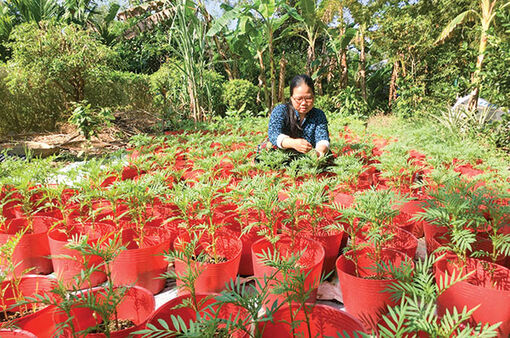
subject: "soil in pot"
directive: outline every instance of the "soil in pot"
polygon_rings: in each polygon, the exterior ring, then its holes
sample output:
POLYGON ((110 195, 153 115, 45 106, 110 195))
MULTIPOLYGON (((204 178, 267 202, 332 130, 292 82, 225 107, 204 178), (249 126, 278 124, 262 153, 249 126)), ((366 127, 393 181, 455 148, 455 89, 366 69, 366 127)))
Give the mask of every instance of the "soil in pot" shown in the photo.
POLYGON ((51 306, 43 307, 33 304, 19 307, 11 308, 12 305, 26 297, 33 297, 36 295, 45 295, 49 297, 55 297, 51 291, 56 285, 56 281, 52 278, 44 276, 34 275, 24 275, 19 281, 17 288, 13 288, 10 281, 4 281, 0 284, 0 288, 5 291, 1 300, 2 306, 7 307, 13 316, 13 324, 22 329, 33 333, 42 338, 52 337, 55 331, 55 326, 52 319, 55 308, 51 306))
MULTIPOLYGON (((239 327, 245 327, 248 332, 251 331, 248 321, 249 316, 245 309, 239 307, 233 304, 213 305, 216 301, 214 298, 217 294, 196 294, 196 301, 199 306, 199 316, 206 318, 213 316, 213 313, 217 313, 217 318, 224 319, 236 319, 239 327)), ((185 301, 190 302, 190 295, 182 295, 171 300, 164 304, 155 311, 148 320, 147 323, 153 325, 159 329, 163 329, 158 320, 162 320, 166 322, 170 330, 175 331, 176 329, 171 319, 171 316, 183 318, 184 323, 188 324, 197 320, 197 314, 194 309, 182 305, 185 301)), ((250 336, 248 333, 242 330, 236 329, 232 332, 228 332, 222 324, 217 331, 219 337, 245 338, 250 336), (224 336, 225 332, 229 335, 224 336)))
MULTIPOLYGON (((137 286, 133 286, 127 290, 122 300, 117 306, 116 310, 117 314, 117 318, 122 325, 120 329, 115 326, 115 331, 111 331, 111 338, 129 337, 131 333, 139 330, 143 328, 147 320, 155 308, 155 302, 154 297, 150 291, 144 288, 137 286), (136 324, 129 327, 129 322, 136 324)), ((71 310, 73 316, 72 320, 76 331, 81 331, 96 325, 101 325, 101 318, 91 310, 85 307, 78 306, 71 310)), ((68 319, 64 313, 56 312, 54 317, 56 322, 61 323, 68 319)), ((95 338, 102 338, 106 336, 102 333, 89 333, 84 337, 95 338)), ((102 288, 93 288, 91 292, 100 295, 102 288)), ((112 325, 117 325, 112 317, 112 325)))

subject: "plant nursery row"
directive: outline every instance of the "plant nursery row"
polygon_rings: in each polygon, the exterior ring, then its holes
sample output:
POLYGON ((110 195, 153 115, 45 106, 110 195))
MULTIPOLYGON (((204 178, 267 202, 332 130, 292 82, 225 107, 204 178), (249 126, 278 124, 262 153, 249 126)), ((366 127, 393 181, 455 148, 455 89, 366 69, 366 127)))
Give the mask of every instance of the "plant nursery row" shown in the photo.
POLYGON ((65 165, 51 159, 5 160, 0 177, 0 337, 417 337, 506 337, 510 336, 510 183, 501 163, 468 149, 468 144, 434 143, 434 132, 392 135, 389 129, 372 130, 357 126, 332 125, 331 157, 319 160, 313 153, 296 159, 283 151, 263 150, 257 153, 257 145, 266 137, 262 127, 246 127, 243 121, 231 120, 220 127, 174 131, 158 137, 137 135, 122 156, 65 165), (344 308, 317 303, 317 290, 324 281, 335 284, 342 296, 344 308), (155 297, 172 280, 177 284, 178 295, 156 308, 155 297), (416 255, 420 243, 425 244, 427 254, 416 255))

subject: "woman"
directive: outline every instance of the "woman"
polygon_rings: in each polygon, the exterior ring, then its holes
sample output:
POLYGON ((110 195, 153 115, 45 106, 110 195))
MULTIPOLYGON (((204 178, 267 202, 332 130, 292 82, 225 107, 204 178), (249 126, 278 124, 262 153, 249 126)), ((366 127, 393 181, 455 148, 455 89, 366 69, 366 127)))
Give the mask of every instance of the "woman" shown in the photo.
POLYGON ((281 104, 275 107, 271 114, 268 129, 269 142, 281 149, 291 149, 300 153, 307 153, 314 148, 320 158, 329 151, 329 138, 328 123, 324 112, 314 107, 314 86, 313 81, 308 75, 297 75, 291 80, 290 87, 290 102, 286 104, 281 104))

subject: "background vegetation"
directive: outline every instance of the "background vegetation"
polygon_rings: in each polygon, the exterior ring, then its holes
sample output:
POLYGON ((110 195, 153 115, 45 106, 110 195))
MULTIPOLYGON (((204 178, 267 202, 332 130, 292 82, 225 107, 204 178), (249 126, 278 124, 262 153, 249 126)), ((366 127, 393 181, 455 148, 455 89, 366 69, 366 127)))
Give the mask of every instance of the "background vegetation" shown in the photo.
POLYGON ((174 126, 184 120, 209 121, 230 111, 247 111, 266 114, 279 102, 285 101, 288 94, 285 90, 291 77, 306 72, 313 76, 318 94, 317 106, 327 111, 367 118, 378 113, 393 114, 405 119, 436 117, 445 128, 456 134, 483 136, 490 143, 508 149, 509 120, 494 122, 448 111, 458 98, 473 93, 469 107, 474 108, 478 95, 505 110, 510 104, 510 8, 508 0, 421 0, 417 1, 375 0, 266 0, 226 1, 221 4, 221 13, 210 13, 202 0, 141 1, 122 6, 114 1, 0 0, 0 134, 54 130, 71 115, 75 102, 87 101, 93 109, 110 108, 114 110, 137 109, 161 115, 174 126))

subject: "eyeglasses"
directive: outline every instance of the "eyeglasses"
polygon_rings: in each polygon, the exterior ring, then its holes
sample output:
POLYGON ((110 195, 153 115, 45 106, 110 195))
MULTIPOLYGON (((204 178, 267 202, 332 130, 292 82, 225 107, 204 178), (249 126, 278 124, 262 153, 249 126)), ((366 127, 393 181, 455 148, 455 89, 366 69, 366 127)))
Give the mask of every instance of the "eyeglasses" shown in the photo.
POLYGON ((312 102, 314 98, 313 96, 307 96, 305 97, 291 97, 298 103, 300 103, 304 101, 308 102, 312 102))

